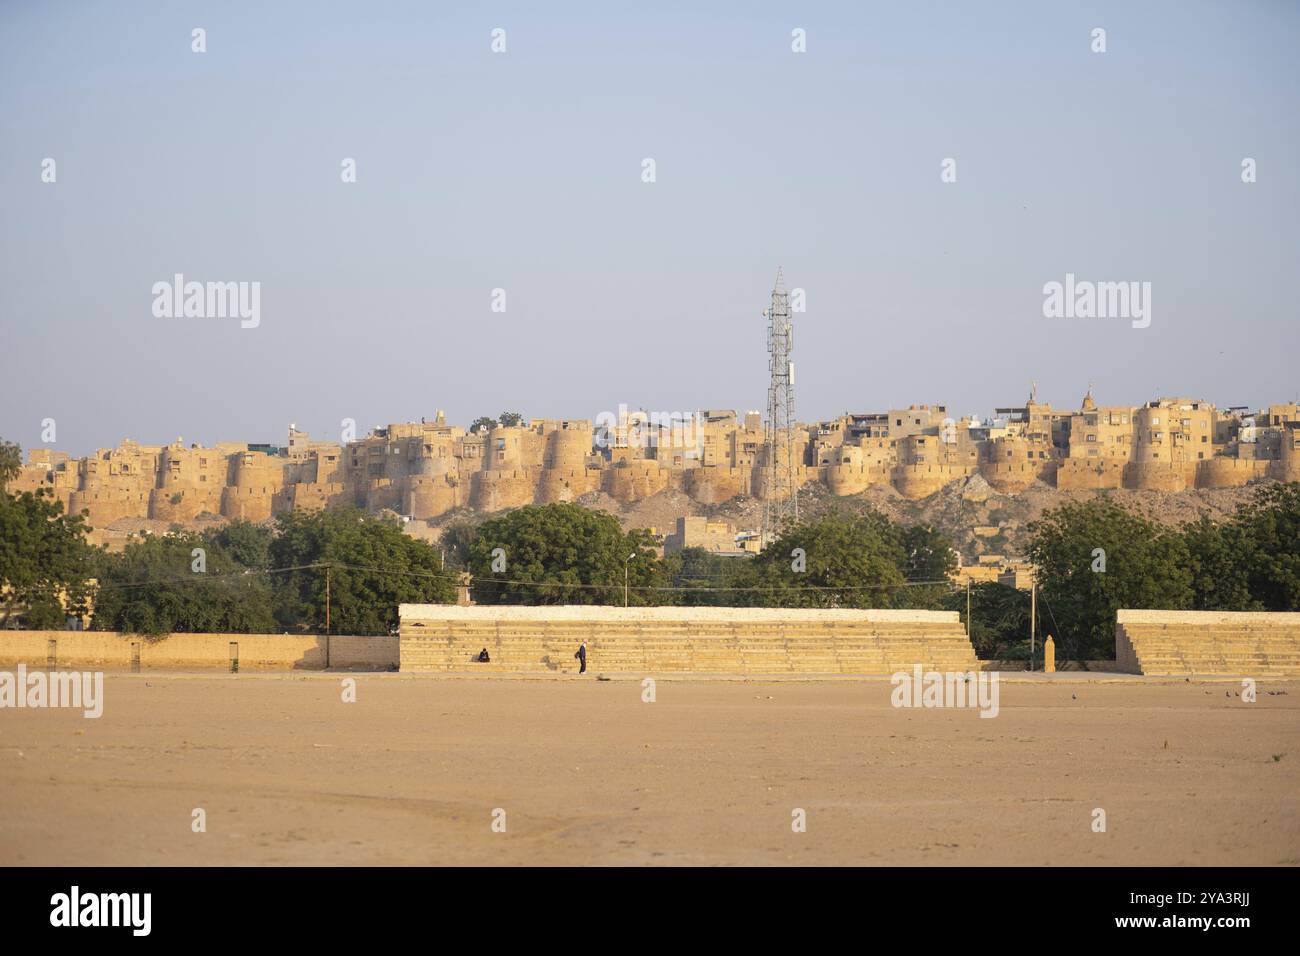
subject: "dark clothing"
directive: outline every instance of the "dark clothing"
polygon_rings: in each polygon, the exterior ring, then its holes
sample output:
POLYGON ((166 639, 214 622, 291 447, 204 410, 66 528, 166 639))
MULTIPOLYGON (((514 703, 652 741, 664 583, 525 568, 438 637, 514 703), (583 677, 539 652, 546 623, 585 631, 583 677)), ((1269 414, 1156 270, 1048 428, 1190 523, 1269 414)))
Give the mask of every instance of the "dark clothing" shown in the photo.
POLYGON ((490 662, 490 656, 486 648, 481 650, 481 651, 477 659, 479 663, 480 662, 490 662))
POLYGON ((580 660, 580 674, 585 673, 586 667, 586 648, 584 643, 574 655, 574 657, 580 660))

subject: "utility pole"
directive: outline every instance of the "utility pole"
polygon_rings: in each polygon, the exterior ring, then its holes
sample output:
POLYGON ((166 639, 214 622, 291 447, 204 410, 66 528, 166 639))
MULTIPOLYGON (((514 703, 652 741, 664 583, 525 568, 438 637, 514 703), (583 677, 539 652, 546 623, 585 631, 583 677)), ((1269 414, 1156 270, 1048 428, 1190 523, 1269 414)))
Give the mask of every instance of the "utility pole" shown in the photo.
POLYGON ((624 606, 626 609, 629 605, 629 593, 628 578, 630 561, 636 557, 635 552, 625 560, 624 569, 624 606))
POLYGON ((328 563, 325 567, 326 571, 326 587, 325 591, 326 601, 326 607, 325 626, 327 636, 330 632, 330 595, 331 573, 331 567, 328 563))
POLYGON ((1029 662, 1029 670, 1033 671, 1036 629, 1036 580, 1031 583, 1031 626, 1030 630, 1031 642, 1031 654, 1029 662))
POLYGON ((971 634, 971 580, 968 578, 966 582, 966 634, 969 641, 971 634))

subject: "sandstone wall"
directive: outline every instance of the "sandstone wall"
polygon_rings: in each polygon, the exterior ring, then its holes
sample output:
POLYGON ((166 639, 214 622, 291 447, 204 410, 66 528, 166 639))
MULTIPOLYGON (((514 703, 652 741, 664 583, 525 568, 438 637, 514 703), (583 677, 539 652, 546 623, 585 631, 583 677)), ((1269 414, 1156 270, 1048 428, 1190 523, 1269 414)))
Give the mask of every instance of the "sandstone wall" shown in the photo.
POLYGON ((653 674, 685 673, 768 674, 782 673, 889 674, 911 670, 918 664, 928 670, 969 672, 980 669, 956 612, 893 610, 802 610, 721 608, 501 607, 401 604, 400 658, 402 671, 486 673, 503 672, 575 673, 578 665, 573 656, 581 641, 587 642, 589 670, 595 672, 653 674), (477 654, 486 647, 492 661, 478 664, 477 654))
POLYGON ((173 634, 157 640, 135 635, 89 631, 0 631, 0 665, 12 666, 22 662, 29 667, 45 667, 52 652, 57 668, 90 667, 109 669, 130 669, 137 653, 141 669, 211 669, 230 670, 231 644, 236 644, 240 670, 325 669, 327 657, 330 668, 348 669, 393 670, 398 665, 398 638, 378 637, 231 634, 173 634))

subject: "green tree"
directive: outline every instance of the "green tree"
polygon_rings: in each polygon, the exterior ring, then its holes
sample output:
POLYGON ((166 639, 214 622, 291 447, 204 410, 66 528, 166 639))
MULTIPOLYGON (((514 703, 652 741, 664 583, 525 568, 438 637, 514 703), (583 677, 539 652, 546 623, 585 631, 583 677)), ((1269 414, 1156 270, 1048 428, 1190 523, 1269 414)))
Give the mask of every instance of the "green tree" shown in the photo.
MULTIPOLYGON (((1031 600, 1029 592, 995 582, 980 582, 971 585, 970 605, 971 609, 970 638, 980 659, 1027 659, 1029 655, 1029 622, 1031 610, 1031 600)), ((949 590, 940 603, 944 609, 957 611, 965 618, 967 596, 965 588, 949 590)))
POLYGON ((754 591, 736 593, 737 602, 770 607, 888 607, 904 583, 908 558, 899 529, 876 511, 856 515, 835 515, 798 525, 780 537, 747 565, 745 578, 754 591))
POLYGON ((477 603, 544 605, 567 604, 623 604, 625 565, 630 586, 628 604, 643 605, 661 602, 657 592, 640 589, 662 586, 665 580, 664 569, 652 550, 653 543, 647 531, 635 530, 625 534, 615 517, 569 503, 524 507, 483 522, 470 549, 469 566, 474 578, 473 591, 477 603))
POLYGON ((668 585, 682 590, 665 593, 665 600, 683 606, 726 606, 746 603, 745 593, 732 590, 733 587, 744 587, 749 579, 748 568, 750 557, 722 556, 699 547, 681 549, 667 556, 663 560, 664 572, 668 585))
POLYGON ((476 419, 470 424, 469 431, 474 434, 482 429, 486 429, 490 430, 498 425, 497 420, 489 417, 484 416, 476 419))
POLYGON ((22 465, 22 458, 20 446, 10 441, 0 440, 0 492, 7 487, 8 483, 20 474, 22 465))
POLYGON ((1184 524, 1182 532, 1188 551, 1193 590, 1192 607, 1198 610, 1262 610, 1264 606, 1252 596, 1250 575, 1251 543, 1243 528, 1232 522, 1217 524, 1203 514, 1198 520, 1184 524))
POLYGON ((1228 528, 1230 539, 1238 549, 1239 560, 1253 603, 1269 611, 1300 611, 1300 483, 1270 484, 1262 488, 1250 502, 1239 508, 1228 528))
POLYGON ((1106 497, 1084 503, 1068 503, 1047 511, 1027 528, 1032 538, 1027 553, 1035 565, 1040 594, 1050 618, 1062 627, 1055 635, 1059 659, 1110 658, 1113 654, 1116 611, 1121 608, 1189 609, 1193 602, 1192 571, 1187 545, 1182 535, 1125 510, 1106 497))
POLYGON ((909 585, 896 592, 894 607, 942 609, 953 587, 949 579, 958 567, 958 559, 951 538, 930 525, 918 524, 897 529, 904 556, 903 573, 909 585))
POLYGON ((478 522, 466 517, 451 520, 443 529, 439 541, 446 562, 449 567, 464 569, 468 567, 471 546, 478 533, 478 522))
POLYGON ((498 419, 500 425, 507 427, 514 427, 523 424, 523 417, 521 413, 515 412, 502 412, 498 419))
POLYGON ((271 528, 254 524, 245 520, 239 519, 228 523, 216 530, 207 532, 206 536, 210 542, 228 554, 232 560, 243 568, 265 569, 270 567, 270 548, 275 534, 271 528))
POLYGON ((241 564, 210 536, 186 532, 132 540, 120 554, 103 556, 93 622, 93 628, 157 636, 172 633, 268 633, 277 631, 269 581, 259 570, 241 564))
POLYGON ((437 548, 405 534, 397 520, 369 516, 352 507, 311 512, 292 511, 277 517, 277 534, 270 546, 276 617, 284 628, 307 630, 325 627, 327 580, 329 589, 330 633, 362 635, 386 633, 398 624, 398 606, 402 603, 449 603, 455 600, 454 576, 444 571, 437 548))
POLYGON ((18 613, 26 627, 37 629, 62 628, 69 614, 78 616, 86 612, 95 551, 85 541, 86 525, 83 517, 65 515, 62 503, 42 491, 13 495, 0 491, 0 627, 8 626, 13 616, 18 613))

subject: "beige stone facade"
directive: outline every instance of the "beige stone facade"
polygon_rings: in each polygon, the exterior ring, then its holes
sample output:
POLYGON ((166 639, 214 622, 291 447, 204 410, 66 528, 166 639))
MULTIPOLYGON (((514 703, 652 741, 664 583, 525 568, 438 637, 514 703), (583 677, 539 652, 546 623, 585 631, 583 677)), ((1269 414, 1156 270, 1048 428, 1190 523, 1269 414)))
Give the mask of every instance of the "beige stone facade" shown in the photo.
MULTIPOLYGON (((471 433, 443 421, 391 424, 347 444, 316 440, 292 427, 285 448, 242 444, 149 446, 130 441, 77 460, 53 449, 34 449, 11 490, 49 489, 71 512, 87 512, 91 526, 103 527, 125 518, 180 522, 242 518, 260 523, 283 511, 350 504, 374 512, 387 509, 417 520, 436 519, 456 508, 495 511, 529 504, 569 501, 598 490, 627 505, 672 488, 706 506, 738 496, 765 496, 763 425, 759 413, 708 410, 692 414, 690 423, 657 424, 648 412, 625 413, 604 433, 586 419, 535 419, 521 425, 471 433)), ((798 481, 820 483, 837 496, 889 484, 909 499, 925 497, 954 482, 979 473, 998 492, 1016 492, 1038 481, 1064 489, 1183 489, 1239 486, 1257 478, 1300 481, 1300 408, 1295 404, 1271 405, 1253 414, 1192 399, 1161 398, 1137 407, 1097 405, 1090 391, 1077 411, 1057 410, 1031 396, 1024 406, 998 409, 993 419, 952 418, 944 405, 919 405, 877 413, 850 414, 797 429, 798 481)))

